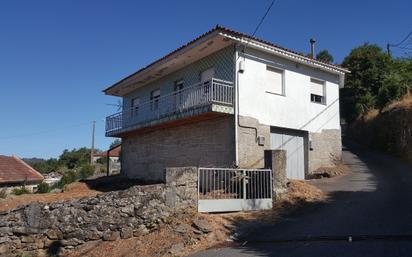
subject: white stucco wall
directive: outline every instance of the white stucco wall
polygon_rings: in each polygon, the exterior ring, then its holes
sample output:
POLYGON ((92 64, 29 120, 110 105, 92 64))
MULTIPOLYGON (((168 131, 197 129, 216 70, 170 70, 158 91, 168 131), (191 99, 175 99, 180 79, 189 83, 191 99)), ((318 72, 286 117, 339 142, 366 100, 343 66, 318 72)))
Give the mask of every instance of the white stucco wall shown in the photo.
POLYGON ((238 74, 239 92, 239 114, 242 116, 247 116, 255 118, 262 124, 301 130, 318 133, 325 129, 340 129, 339 100, 339 76, 286 60, 252 49, 246 49, 245 53, 239 52, 238 65, 240 61, 245 61, 245 71, 238 74), (284 70, 285 96, 266 93, 267 83, 265 79, 266 67, 268 65, 284 70), (326 81, 326 105, 311 102, 310 97, 310 81, 311 77, 326 81))

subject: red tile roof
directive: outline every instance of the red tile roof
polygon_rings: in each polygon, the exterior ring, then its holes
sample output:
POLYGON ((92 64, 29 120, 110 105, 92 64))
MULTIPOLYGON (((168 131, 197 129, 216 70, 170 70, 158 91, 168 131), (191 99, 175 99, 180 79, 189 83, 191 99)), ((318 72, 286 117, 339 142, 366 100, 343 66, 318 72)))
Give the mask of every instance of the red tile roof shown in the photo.
POLYGON ((0 184, 5 183, 18 183, 26 181, 29 182, 40 182, 45 178, 41 174, 34 169, 23 161, 18 158, 14 156, 6 156, 0 155, 0 184))
MULTIPOLYGON (((119 146, 110 151, 110 157, 120 157, 121 146, 119 144, 119 146)), ((107 151, 103 151, 105 152, 101 152, 94 154, 94 156, 105 157, 107 156, 107 151)))

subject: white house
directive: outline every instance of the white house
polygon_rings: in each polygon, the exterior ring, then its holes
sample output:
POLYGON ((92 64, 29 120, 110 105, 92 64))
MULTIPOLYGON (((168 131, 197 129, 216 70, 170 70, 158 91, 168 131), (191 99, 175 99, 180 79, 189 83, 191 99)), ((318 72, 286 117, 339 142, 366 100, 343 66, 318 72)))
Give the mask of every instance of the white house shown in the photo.
POLYGON ((260 39, 222 27, 218 26, 104 90, 105 94, 123 98, 123 111, 106 118, 106 136, 122 138, 122 172, 126 177, 150 180, 163 180, 163 168, 186 166, 258 168, 264 167, 264 151, 272 149, 285 149, 287 153, 287 177, 295 179, 304 179, 306 175, 322 166, 332 166, 335 159, 341 158, 341 136, 339 106, 339 88, 343 87, 346 70, 337 66, 321 62, 260 39))

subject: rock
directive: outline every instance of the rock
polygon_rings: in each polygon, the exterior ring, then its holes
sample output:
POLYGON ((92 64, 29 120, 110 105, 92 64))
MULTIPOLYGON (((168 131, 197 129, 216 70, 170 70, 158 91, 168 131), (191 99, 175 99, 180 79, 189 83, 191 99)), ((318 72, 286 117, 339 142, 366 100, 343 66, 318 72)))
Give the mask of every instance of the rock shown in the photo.
POLYGON ((130 216, 134 216, 135 212, 134 209, 134 205, 127 205, 129 206, 122 207, 120 210, 121 212, 126 214, 130 216))
POLYGON ((169 250, 168 252, 173 255, 175 255, 181 253, 184 248, 184 244, 182 243, 178 243, 173 245, 172 246, 169 250))
POLYGON ((146 227, 145 225, 141 225, 133 232, 133 236, 136 237, 137 237, 148 234, 149 232, 149 231, 146 227))
POLYGON ((197 229, 193 229, 194 234, 201 235, 203 234, 203 232, 197 229))
POLYGON ((106 241, 115 241, 119 239, 120 235, 121 234, 117 231, 114 231, 108 230, 103 233, 103 240, 106 241))
POLYGON ((48 231, 47 231, 46 235, 49 239, 54 240, 59 240, 63 238, 63 233, 59 230, 50 230, 48 231))
POLYGON ((36 228, 40 227, 41 223, 41 217, 42 217, 41 213, 41 209, 42 209, 39 203, 40 202, 33 202, 25 208, 24 213, 25 214, 28 226, 35 228, 36 228))
POLYGON ((121 229, 120 237, 123 239, 127 239, 132 237, 133 235, 133 229, 130 227, 125 227, 121 229))
POLYGON ((182 234, 184 234, 188 232, 188 226, 184 224, 181 224, 177 226, 174 230, 176 232, 182 234))
POLYGON ((9 241, 7 237, 0 237, 0 244, 1 244, 5 243, 9 241))
POLYGON ((193 226, 204 233, 208 233, 213 231, 213 229, 209 222, 206 219, 202 218, 195 218, 193 221, 193 226))
POLYGON ((40 239, 36 239, 35 242, 35 246, 36 244, 37 249, 43 249, 45 247, 44 240, 40 239))
POLYGON ((61 245, 65 247, 70 246, 75 246, 79 245, 83 243, 82 241, 75 238, 71 238, 73 239, 62 240, 60 241, 61 245))
POLYGON ((103 233, 100 231, 99 231, 95 228, 93 229, 92 229, 86 232, 86 236, 88 240, 97 240, 101 238, 102 238, 103 233))
POLYGON ((24 243, 34 243, 34 241, 35 241, 33 237, 28 236, 24 236, 21 238, 21 242, 24 243))
POLYGON ((0 234, 8 234, 12 232, 12 229, 9 227, 0 227, 0 234))

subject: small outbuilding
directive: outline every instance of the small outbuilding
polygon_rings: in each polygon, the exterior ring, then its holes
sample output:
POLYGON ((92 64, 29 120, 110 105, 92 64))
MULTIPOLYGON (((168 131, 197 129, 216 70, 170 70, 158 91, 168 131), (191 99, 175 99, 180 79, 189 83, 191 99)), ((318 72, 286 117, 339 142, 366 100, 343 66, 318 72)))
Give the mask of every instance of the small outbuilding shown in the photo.
POLYGON ((4 189, 11 190, 16 187, 20 187, 25 186, 29 190, 34 192, 38 184, 42 182, 44 178, 39 172, 34 169, 29 165, 22 160, 15 156, 8 156, 0 155, 0 189, 4 189))

